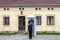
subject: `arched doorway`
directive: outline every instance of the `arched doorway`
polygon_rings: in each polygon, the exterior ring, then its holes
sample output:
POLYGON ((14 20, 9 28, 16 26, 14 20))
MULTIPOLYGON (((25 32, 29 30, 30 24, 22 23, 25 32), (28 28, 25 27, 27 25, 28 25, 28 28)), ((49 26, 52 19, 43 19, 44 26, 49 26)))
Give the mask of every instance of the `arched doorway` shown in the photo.
POLYGON ((25 31, 25 16, 19 16, 18 19, 18 25, 19 27, 18 26, 19 31, 25 31))

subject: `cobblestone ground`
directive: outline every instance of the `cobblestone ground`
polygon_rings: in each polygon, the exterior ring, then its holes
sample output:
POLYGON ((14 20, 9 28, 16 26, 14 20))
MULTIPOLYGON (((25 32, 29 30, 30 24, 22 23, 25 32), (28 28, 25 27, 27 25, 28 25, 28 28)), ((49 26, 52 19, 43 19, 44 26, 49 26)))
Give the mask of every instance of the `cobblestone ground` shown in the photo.
MULTIPOLYGON (((11 36, 5 35, 0 35, 0 40, 29 40, 28 35, 22 35, 18 34, 16 35, 9 35, 11 36)), ((32 38, 32 40, 60 40, 60 35, 37 35, 37 36, 32 38)))

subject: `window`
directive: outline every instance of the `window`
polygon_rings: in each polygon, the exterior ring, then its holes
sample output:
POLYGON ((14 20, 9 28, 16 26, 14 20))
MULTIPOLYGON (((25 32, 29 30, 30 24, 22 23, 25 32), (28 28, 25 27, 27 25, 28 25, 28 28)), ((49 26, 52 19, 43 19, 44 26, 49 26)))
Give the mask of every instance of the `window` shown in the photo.
POLYGON ((24 8, 19 8, 19 10, 24 10, 24 8))
POLYGON ((6 10, 6 8, 3 9, 6 10))
POLYGON ((36 21, 37 25, 41 25, 41 21, 42 23, 41 19, 42 20, 41 17, 42 16, 36 16, 36 21))
POLYGON ((9 10, 9 8, 6 9, 9 10))
POLYGON ((21 9, 24 10, 24 8, 21 9))
POLYGON ((50 9, 53 10, 53 8, 50 9))
POLYGON ((47 25, 54 25, 54 16, 47 16, 47 25))
POLYGON ((35 8, 35 10, 38 10, 38 8, 35 8))
POLYGON ((5 25, 9 25, 9 17, 3 17, 3 24, 5 25))
POLYGON ((38 9, 41 10, 41 8, 38 9))
POLYGON ((4 8, 4 10, 9 10, 9 8, 4 8))
POLYGON ((35 10, 41 10, 41 8, 35 8, 35 10))
POLYGON ((47 9, 50 10, 50 8, 47 9))
POLYGON ((48 8, 48 10, 54 10, 54 8, 48 8))
POLYGON ((18 9, 21 10, 21 8, 18 9))

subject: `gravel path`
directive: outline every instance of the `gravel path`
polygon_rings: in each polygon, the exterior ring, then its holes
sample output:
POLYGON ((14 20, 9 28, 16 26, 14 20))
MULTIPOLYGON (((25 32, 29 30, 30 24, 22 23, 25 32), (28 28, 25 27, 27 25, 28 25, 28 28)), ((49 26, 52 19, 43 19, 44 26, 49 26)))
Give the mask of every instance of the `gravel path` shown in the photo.
MULTIPOLYGON (((0 40, 29 40, 29 39, 28 35, 22 35, 19 34, 15 35, 9 35, 11 36, 7 35, 0 35, 0 40)), ((60 40, 60 35, 37 35, 37 36, 32 38, 32 40, 60 40)))

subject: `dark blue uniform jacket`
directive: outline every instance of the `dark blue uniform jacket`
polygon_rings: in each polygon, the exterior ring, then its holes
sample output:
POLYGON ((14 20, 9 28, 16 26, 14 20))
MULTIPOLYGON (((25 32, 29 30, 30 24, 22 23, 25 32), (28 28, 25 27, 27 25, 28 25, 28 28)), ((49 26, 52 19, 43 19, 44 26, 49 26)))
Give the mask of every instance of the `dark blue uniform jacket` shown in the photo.
POLYGON ((32 29, 33 25, 28 25, 28 31, 32 31, 32 29))

